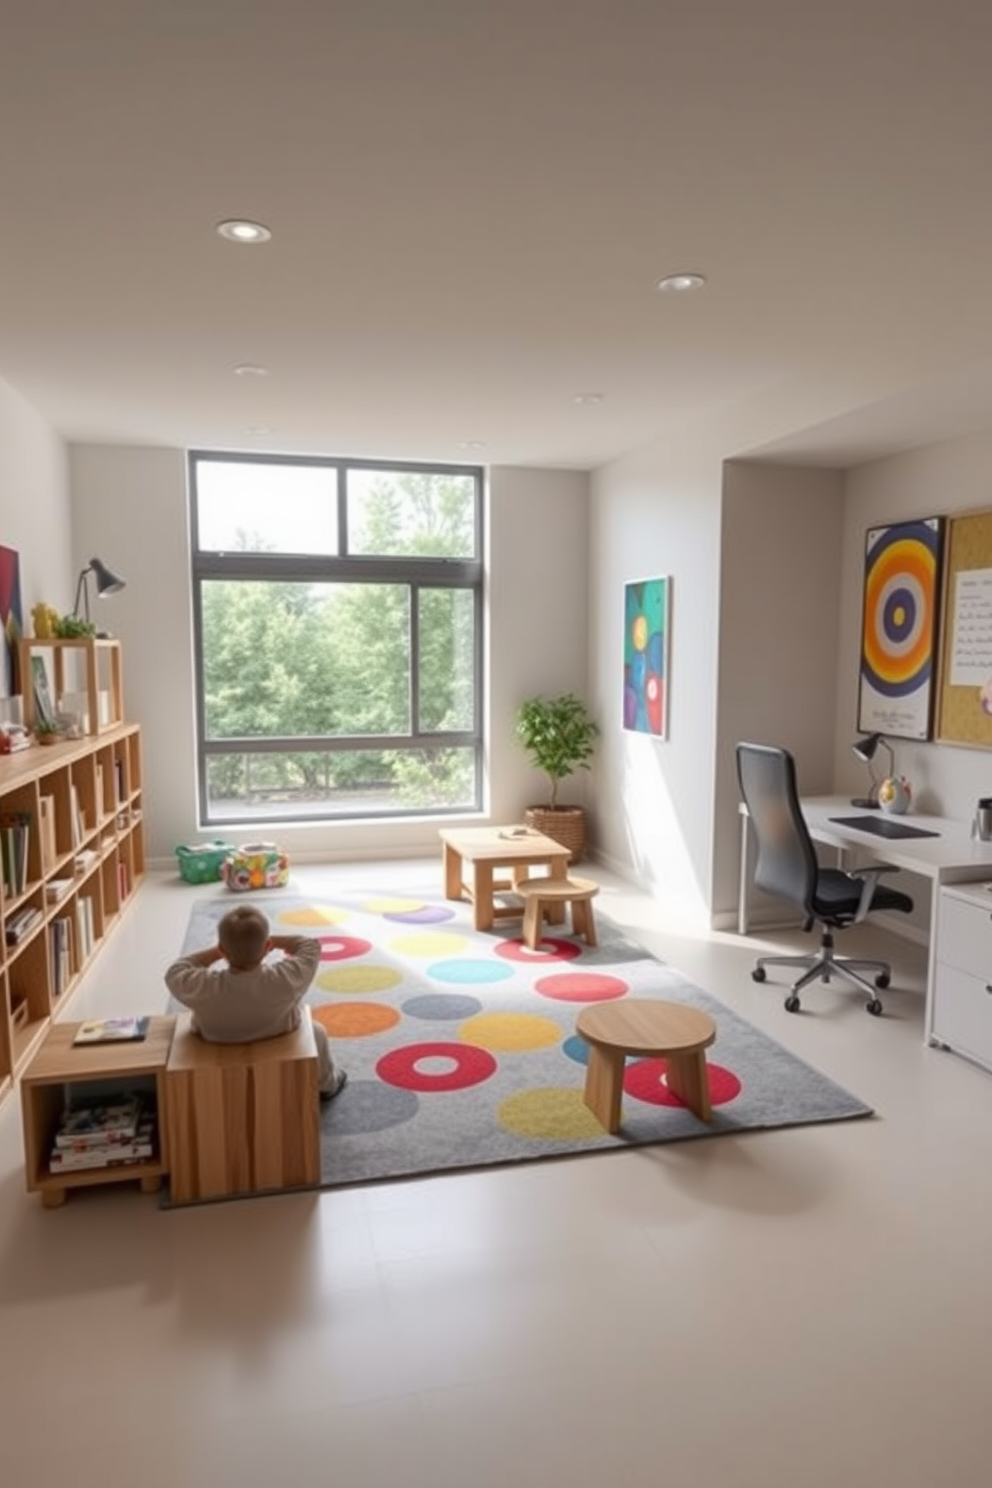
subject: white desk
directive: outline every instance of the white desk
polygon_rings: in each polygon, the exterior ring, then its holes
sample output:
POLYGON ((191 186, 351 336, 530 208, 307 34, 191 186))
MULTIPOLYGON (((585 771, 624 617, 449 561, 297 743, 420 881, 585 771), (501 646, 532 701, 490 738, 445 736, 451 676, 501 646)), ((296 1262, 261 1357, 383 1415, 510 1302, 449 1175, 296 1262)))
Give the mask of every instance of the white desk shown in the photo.
MULTIPOLYGON (((929 1035, 932 1022, 932 1004, 940 889, 943 885, 992 880, 992 842, 972 841, 970 822, 915 813, 897 819, 909 825, 936 832, 939 836, 889 839, 833 822, 830 818, 880 814, 851 807, 849 796, 803 797, 801 806, 813 840, 837 848, 841 865, 846 854, 855 851, 860 862, 870 858, 927 878, 932 884, 929 935, 926 1026, 929 1035)), ((748 902, 751 875, 749 817, 741 803, 741 872, 738 909, 738 930, 746 935, 749 921, 748 902)))

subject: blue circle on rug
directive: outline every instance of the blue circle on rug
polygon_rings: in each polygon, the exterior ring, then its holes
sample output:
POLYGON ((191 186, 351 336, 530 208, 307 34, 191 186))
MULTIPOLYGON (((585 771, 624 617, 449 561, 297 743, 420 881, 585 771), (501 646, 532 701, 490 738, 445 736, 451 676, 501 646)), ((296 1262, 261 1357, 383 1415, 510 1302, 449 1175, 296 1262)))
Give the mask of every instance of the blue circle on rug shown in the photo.
POLYGON ((587 1043, 579 1035, 572 1035, 563 1042, 562 1051, 568 1058, 579 1064, 587 1065, 589 1051, 587 1043))
POLYGON ((438 906, 424 906, 413 910, 385 912, 381 917, 385 920, 408 924, 427 924, 440 923, 454 918, 455 912, 449 908, 438 906))
POLYGON ((425 1020, 442 1021, 462 1021, 477 1014, 482 1011, 483 1005, 478 999, 467 996, 460 996, 442 992, 431 994, 425 994, 410 998, 400 1006, 404 1015, 425 1020))
POLYGON ((456 983, 460 985, 478 985, 495 983, 513 977, 515 973, 512 967, 499 962, 480 959, 451 959, 435 963, 427 968, 427 975, 438 981, 456 983))
POLYGON ((349 1081, 347 1086, 322 1114, 322 1129, 333 1136, 362 1135, 386 1130, 407 1123, 417 1115, 421 1102, 416 1092, 384 1084, 375 1080, 349 1081))

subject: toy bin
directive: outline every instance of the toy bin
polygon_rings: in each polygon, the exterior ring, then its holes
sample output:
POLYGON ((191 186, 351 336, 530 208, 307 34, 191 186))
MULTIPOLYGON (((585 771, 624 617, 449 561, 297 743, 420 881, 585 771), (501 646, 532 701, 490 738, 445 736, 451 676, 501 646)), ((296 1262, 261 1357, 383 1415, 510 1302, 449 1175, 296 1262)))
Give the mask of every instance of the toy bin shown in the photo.
POLYGON ((192 884, 202 884, 221 881, 223 876, 223 866, 227 856, 236 850, 233 843, 216 840, 209 843, 193 845, 181 845, 175 849, 180 875, 185 882, 192 884))
POLYGON ((222 874, 225 883, 230 891, 237 892, 286 886, 290 870, 288 857, 277 845, 270 843, 253 843, 233 849, 224 860, 222 874))

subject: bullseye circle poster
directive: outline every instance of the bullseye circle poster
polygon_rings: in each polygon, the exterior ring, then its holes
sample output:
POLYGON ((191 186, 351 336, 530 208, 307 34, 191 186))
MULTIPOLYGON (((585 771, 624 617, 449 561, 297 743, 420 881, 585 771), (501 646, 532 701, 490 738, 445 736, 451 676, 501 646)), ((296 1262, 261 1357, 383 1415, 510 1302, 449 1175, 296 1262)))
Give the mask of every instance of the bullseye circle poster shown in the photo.
POLYGON ((943 518, 928 518, 868 529, 866 541, 858 722, 858 730, 920 740, 931 737, 935 659, 943 537, 943 518))
POLYGON ((670 579, 666 577, 627 583, 624 587, 623 724, 624 729, 667 739, 668 721, 670 579))

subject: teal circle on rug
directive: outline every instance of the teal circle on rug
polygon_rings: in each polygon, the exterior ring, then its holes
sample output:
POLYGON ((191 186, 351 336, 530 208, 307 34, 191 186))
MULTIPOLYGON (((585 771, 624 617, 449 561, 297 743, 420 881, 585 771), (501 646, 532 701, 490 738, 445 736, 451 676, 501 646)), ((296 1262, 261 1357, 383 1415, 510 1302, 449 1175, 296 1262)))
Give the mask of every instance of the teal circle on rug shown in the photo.
POLYGON ((426 968, 426 974, 435 980, 463 985, 478 985, 494 983, 513 977, 514 971, 512 967, 499 962, 479 959, 455 959, 434 963, 426 968))
POLYGON ((584 1039, 577 1035, 572 1035, 563 1042, 562 1051, 569 1059, 584 1066, 588 1064, 589 1049, 584 1039))
POLYGON ((425 1020, 442 1021, 460 1021, 478 1014, 484 1006, 477 998, 440 992, 432 994, 424 994, 409 999, 402 1004, 402 1012, 408 1016, 425 1020))

